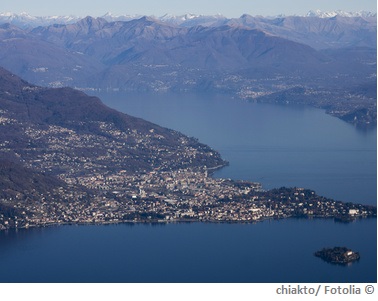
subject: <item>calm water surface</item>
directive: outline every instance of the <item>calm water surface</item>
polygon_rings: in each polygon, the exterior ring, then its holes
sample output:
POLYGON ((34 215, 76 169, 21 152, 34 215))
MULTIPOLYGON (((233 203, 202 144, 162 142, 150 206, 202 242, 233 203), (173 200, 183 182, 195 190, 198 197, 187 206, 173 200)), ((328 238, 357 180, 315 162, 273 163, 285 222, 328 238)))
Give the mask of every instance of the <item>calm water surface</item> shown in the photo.
POLYGON ((64 226, 53 228, 0 232, 0 282, 7 282, 376 282, 377 251, 376 244, 376 218, 347 224, 335 223, 331 220, 286 219, 278 221, 266 221, 254 224, 217 224, 205 223, 148 225, 144 224, 130 225, 125 224, 104 226, 64 226), (329 264, 314 256, 314 252, 324 247, 336 245, 347 246, 360 252, 362 258, 348 267, 329 264))
POLYGON ((230 161, 230 166, 222 169, 214 176, 262 182, 264 189, 278 188, 283 186, 311 188, 319 194, 338 200, 369 204, 376 204, 377 196, 377 133, 376 128, 366 131, 359 130, 343 121, 325 114, 323 110, 302 106, 286 106, 252 103, 228 97, 208 95, 129 95, 115 93, 99 95, 106 104, 128 114, 140 117, 166 127, 174 129, 196 138, 220 152, 224 159, 230 161))
MULTIPOLYGON (((69 226, 0 232, 0 282, 377 282, 377 228, 376 219, 361 220, 348 224, 341 224, 327 219, 287 219, 278 221, 266 221, 255 224, 212 224, 204 223, 147 225, 69 226), (341 266, 329 264, 312 255, 322 247, 346 246, 360 252, 361 260, 349 266, 341 266)), ((195 137, 217 150, 230 162, 230 166, 217 172, 215 177, 227 177, 261 182, 265 189, 284 186, 298 186, 314 189, 319 194, 336 199, 376 205, 376 130, 360 131, 342 121, 327 115, 321 110, 297 106, 282 106, 255 104, 226 97, 212 96, 175 96, 104 94, 100 96, 107 105, 131 115, 137 116, 195 137)))

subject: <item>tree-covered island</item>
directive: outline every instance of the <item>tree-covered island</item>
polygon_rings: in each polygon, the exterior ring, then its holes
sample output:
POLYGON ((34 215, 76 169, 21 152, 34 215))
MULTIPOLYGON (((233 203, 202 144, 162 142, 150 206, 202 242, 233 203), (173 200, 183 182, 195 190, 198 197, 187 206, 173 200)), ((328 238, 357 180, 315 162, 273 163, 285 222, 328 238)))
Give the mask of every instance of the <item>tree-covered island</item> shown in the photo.
POLYGON ((360 256, 358 252, 355 252, 345 247, 335 247, 333 248, 323 248, 322 250, 315 252, 314 256, 319 257, 328 262, 336 264, 347 264, 356 261, 360 259, 360 256))

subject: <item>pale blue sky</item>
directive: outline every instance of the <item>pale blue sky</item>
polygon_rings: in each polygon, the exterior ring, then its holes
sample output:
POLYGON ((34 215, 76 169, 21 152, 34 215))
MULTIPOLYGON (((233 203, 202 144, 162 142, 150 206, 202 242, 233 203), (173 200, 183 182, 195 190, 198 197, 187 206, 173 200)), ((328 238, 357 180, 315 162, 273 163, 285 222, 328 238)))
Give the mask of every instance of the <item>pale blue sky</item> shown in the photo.
POLYGON ((16 13, 25 12, 35 16, 58 15, 95 16, 101 16, 108 12, 118 15, 132 14, 161 16, 167 13, 179 15, 189 13, 208 15, 219 13, 227 17, 238 17, 245 13, 256 15, 270 16, 280 14, 291 15, 295 14, 302 15, 311 10, 319 9, 323 11, 337 10, 352 11, 359 11, 363 10, 376 12, 377 0, 233 0, 229 1, 203 0, 188 0, 184 1, 172 0, 135 0, 131 1, 117 0, 61 0, 57 1, 51 0, 1 0, 0 7, 0 12, 12 12, 16 13))

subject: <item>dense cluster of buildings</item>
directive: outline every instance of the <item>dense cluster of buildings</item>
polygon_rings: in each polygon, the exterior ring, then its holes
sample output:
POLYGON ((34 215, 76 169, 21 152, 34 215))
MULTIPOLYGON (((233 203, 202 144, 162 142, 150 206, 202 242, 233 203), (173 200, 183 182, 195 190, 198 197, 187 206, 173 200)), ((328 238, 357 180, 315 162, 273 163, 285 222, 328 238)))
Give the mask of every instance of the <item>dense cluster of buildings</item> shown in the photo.
MULTIPOLYGON (((29 126, 25 127, 26 145, 12 145, 13 141, 3 141, 2 153, 10 152, 19 157, 21 162, 29 169, 56 176, 61 184, 54 184, 43 193, 32 188, 22 191, 9 188, 10 192, 3 191, 3 197, 0 196, 0 230, 12 228, 24 228, 60 224, 80 224, 134 222, 168 222, 191 221, 220 222, 253 222, 271 218, 306 217, 333 217, 345 221, 358 217, 376 216, 376 207, 338 202, 318 196, 312 191, 299 188, 285 188, 263 191, 259 183, 212 178, 210 174, 212 170, 225 164, 218 153, 188 137, 176 135, 176 143, 158 142, 172 138, 161 133, 151 127, 143 132, 133 129, 122 130, 110 122, 91 121, 87 124, 76 124, 72 126, 45 125, 41 127, 29 126), (83 131, 83 127, 92 130, 83 131)), ((18 123, 3 115, 0 123, 18 123)))
POLYGON ((254 222, 270 218, 306 217, 339 218, 350 220, 357 217, 369 217, 376 216, 376 208, 355 204, 338 202, 318 196, 312 191, 299 188, 284 188, 268 191, 263 191, 258 183, 244 182, 238 182, 222 179, 216 179, 209 177, 206 170, 198 171, 186 169, 161 173, 153 172, 138 176, 124 174, 102 177, 98 176, 91 179, 77 179, 84 185, 96 185, 97 194, 93 195, 89 193, 73 193, 63 188, 55 192, 55 196, 51 195, 37 201, 13 200, 14 206, 18 213, 13 216, 6 216, 0 213, 0 229, 19 228, 64 224, 79 224, 135 222, 169 222, 192 221, 215 222, 254 222))

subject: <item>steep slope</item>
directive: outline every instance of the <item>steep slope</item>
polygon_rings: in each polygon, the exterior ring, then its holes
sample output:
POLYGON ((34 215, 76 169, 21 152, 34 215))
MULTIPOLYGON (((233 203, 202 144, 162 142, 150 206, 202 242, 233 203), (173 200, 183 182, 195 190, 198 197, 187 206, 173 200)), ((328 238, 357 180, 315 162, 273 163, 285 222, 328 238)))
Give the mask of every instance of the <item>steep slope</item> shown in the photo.
MULTIPOLYGON (((181 168, 191 168, 214 167, 225 163, 217 153, 207 146, 203 145, 193 138, 189 138, 175 131, 163 128, 143 120, 120 113, 103 105, 99 99, 69 88, 51 89, 31 85, 0 67, 0 139, 1 143, 0 154, 0 160, 6 160, 4 167, 11 163, 28 169, 32 173, 44 173, 50 177, 56 176, 67 183, 79 184, 77 177, 90 178, 97 174, 115 174, 123 170, 128 175, 144 173, 159 170, 173 170, 181 168)), ((22 187, 18 184, 14 183, 15 187, 22 187)), ((8 185, 4 178, 3 185, 8 185)))
POLYGON ((163 44, 173 37, 180 34, 183 30, 177 27, 168 26, 161 23, 156 20, 146 17, 126 22, 108 22, 104 19, 100 18, 93 18, 89 16, 74 24, 66 25, 56 25, 45 27, 39 27, 33 30, 31 34, 43 41, 47 41, 54 44, 72 51, 77 51, 111 65, 111 58, 121 53, 134 48, 139 49, 139 52, 143 52, 144 50, 159 44, 163 44))
POLYGON ((310 47, 302 44, 296 43, 271 35, 259 30, 254 30, 237 27, 223 26, 215 28, 207 28, 201 27, 193 28, 189 31, 187 44, 185 45, 187 49, 193 48, 193 53, 201 53, 197 56, 193 55, 188 57, 195 59, 204 59, 203 66, 210 68, 225 68, 232 70, 260 65, 273 70, 279 65, 281 65, 289 74, 293 68, 300 68, 301 64, 306 63, 309 69, 315 64, 319 64, 328 60, 327 58, 310 47))
POLYGON ((22 164, 11 161, 7 158, 0 158, 0 198, 8 199, 17 198, 26 198, 28 193, 38 197, 51 194, 56 189, 60 188, 62 189, 67 187, 67 184, 63 181, 56 178, 50 175, 43 173, 36 172, 30 169, 23 167, 22 164))
POLYGON ((170 26, 153 19, 145 17, 140 19, 127 22, 118 22, 108 23, 104 19, 88 17, 75 24, 60 26, 53 26, 37 28, 31 32, 41 39, 70 50, 82 52, 91 57, 95 57, 107 65, 138 64, 155 64, 182 65, 186 67, 192 67, 206 69, 228 68, 237 69, 246 64, 252 65, 258 61, 267 66, 273 65, 279 61, 284 61, 295 65, 298 60, 306 60, 309 65, 314 61, 324 60, 323 56, 309 47, 267 34, 259 30, 253 30, 233 26, 207 27, 199 26, 188 29, 170 26))
POLYGON ((77 52, 74 52, 48 42, 37 39, 25 31, 8 24, 0 26, 0 62, 2 66, 23 77, 41 85, 55 87, 79 84, 81 78, 86 78, 91 74, 99 72, 103 68, 101 63, 90 59, 77 52))

